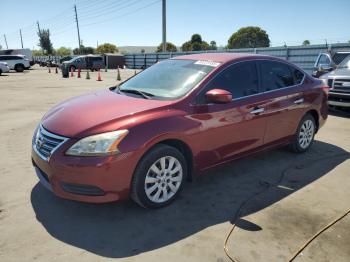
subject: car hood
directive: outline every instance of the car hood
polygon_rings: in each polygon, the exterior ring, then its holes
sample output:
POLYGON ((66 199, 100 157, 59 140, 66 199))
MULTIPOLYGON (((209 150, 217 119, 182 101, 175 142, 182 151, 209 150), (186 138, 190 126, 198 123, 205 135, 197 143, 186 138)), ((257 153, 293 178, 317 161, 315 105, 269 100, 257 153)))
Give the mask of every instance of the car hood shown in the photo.
POLYGON ((44 128, 51 132, 66 137, 77 138, 95 133, 106 132, 115 130, 116 125, 111 125, 119 120, 134 116, 135 114, 169 105, 171 101, 150 100, 118 94, 108 89, 101 91, 90 93, 70 99, 55 106, 43 117, 42 124, 44 128))
POLYGON ((325 79, 337 77, 337 78, 340 77, 348 77, 346 78, 350 77, 350 69, 348 68, 340 68, 325 74, 320 77, 320 79, 325 79))

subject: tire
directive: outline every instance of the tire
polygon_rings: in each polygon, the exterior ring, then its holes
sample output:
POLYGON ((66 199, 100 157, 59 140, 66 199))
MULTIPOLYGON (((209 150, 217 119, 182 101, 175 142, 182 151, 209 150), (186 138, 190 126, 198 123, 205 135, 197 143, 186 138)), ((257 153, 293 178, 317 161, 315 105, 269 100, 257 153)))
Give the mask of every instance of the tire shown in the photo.
POLYGON ((22 64, 19 64, 15 65, 15 71, 18 72, 23 72, 24 70, 24 66, 22 64))
POLYGON ((311 114, 310 115, 309 113, 304 116, 300 122, 296 133, 290 146, 291 150, 296 153, 302 153, 307 151, 311 146, 313 142, 317 127, 316 126, 316 122, 314 118, 311 114))
POLYGON ((0 68, 0 77, 2 74, 2 70, 0 68))
POLYGON ((187 177, 187 164, 185 158, 181 152, 175 148, 167 145, 159 144, 146 153, 144 157, 139 162, 135 170, 131 184, 131 197, 136 203, 145 208, 160 208, 168 205, 175 199, 182 189, 187 177), (172 162, 171 171, 167 170, 171 164, 172 162), (148 181, 146 184, 146 177, 148 181))

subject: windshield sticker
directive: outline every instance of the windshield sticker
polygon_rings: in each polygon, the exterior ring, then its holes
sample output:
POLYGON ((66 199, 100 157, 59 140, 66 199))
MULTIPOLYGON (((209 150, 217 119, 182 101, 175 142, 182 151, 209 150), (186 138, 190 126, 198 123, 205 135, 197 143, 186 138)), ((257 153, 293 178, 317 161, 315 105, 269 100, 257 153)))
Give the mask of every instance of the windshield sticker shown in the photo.
POLYGON ((207 66, 216 67, 220 65, 220 63, 212 61, 209 61, 199 60, 197 61, 193 64, 199 65, 203 65, 207 66))

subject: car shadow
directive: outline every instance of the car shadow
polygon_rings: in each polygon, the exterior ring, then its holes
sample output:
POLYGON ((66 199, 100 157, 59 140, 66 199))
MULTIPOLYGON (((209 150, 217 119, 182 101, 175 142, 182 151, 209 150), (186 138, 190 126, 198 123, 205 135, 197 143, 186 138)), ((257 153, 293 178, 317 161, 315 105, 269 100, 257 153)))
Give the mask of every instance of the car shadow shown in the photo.
POLYGON ((332 107, 334 108, 329 108, 329 115, 340 117, 346 118, 350 118, 350 108, 344 108, 342 109, 336 108, 332 107))
MULTIPOLYGON (((147 210, 139 207, 131 201, 119 203, 99 204, 88 204, 65 200, 56 197, 39 184, 32 189, 31 196, 31 202, 37 218, 50 235, 65 243, 105 257, 122 258, 157 249, 181 240, 211 226, 234 220, 237 212, 242 204, 262 190, 268 184, 279 189, 264 192, 264 202, 253 203, 240 215, 244 216, 263 209, 275 203, 320 178, 350 157, 348 152, 336 146, 322 142, 316 141, 310 151, 304 154, 294 154, 283 148, 249 157, 206 172, 192 183, 188 183, 178 199, 166 208, 154 210, 147 210)), ((259 226, 242 219, 236 224, 243 229, 253 231, 262 230, 259 226)))

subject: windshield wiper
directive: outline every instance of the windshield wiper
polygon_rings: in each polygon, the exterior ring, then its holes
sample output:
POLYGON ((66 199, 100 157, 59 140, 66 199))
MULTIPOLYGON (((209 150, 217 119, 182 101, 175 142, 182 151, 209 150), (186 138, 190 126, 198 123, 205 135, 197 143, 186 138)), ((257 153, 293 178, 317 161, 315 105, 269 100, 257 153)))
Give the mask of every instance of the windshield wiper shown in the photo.
POLYGON ((118 91, 122 93, 130 93, 137 94, 141 96, 146 99, 150 99, 154 96, 153 94, 138 90, 134 89, 121 89, 118 87, 117 86, 118 91))

